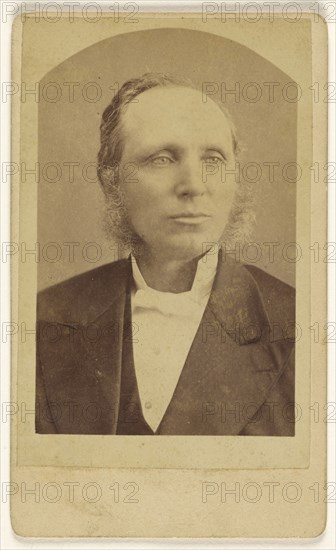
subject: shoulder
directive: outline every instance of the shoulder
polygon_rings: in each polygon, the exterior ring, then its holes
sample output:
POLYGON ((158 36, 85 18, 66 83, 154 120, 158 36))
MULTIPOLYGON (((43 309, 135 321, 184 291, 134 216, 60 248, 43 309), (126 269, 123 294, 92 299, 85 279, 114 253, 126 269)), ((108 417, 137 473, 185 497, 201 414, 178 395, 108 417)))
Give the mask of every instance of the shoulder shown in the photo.
POLYGON ((56 321, 67 322, 71 323, 78 319, 84 321, 90 319, 90 313, 94 317, 95 312, 101 307, 110 302, 120 291, 121 287, 126 284, 129 267, 129 260, 123 259, 102 266, 66 280, 58 284, 52 286, 39 292, 37 298, 37 320, 56 321))
POLYGON ((296 295, 295 288, 261 269, 251 265, 244 265, 244 269, 246 269, 252 277, 258 288, 259 293, 270 320, 274 322, 280 322, 281 324, 284 322, 295 322, 295 297, 296 295))

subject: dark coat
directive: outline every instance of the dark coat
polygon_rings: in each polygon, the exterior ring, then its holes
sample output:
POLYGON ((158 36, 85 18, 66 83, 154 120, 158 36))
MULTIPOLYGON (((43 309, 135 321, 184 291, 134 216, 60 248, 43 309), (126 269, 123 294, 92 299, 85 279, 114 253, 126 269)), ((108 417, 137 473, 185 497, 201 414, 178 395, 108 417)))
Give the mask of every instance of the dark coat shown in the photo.
MULTIPOLYGON (((295 292, 293 288, 254 266, 243 266, 220 254, 216 276, 209 300, 171 401, 161 423, 160 433, 175 435, 237 435, 294 436, 293 406, 294 402, 295 328, 295 292)), ((123 341, 132 335, 131 326, 125 327, 125 310, 132 274, 130 258, 100 267, 42 291, 38 296, 37 315, 37 352, 36 431, 40 433, 81 434, 116 434, 120 395, 123 341)))

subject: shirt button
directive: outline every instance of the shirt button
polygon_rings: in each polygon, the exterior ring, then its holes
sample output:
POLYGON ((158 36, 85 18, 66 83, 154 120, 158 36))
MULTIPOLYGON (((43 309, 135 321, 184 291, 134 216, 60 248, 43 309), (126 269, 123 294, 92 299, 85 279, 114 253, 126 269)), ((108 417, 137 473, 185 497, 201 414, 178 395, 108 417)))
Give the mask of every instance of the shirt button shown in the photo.
POLYGON ((151 402, 149 401, 148 400, 145 404, 145 408, 148 409, 150 409, 152 406, 151 402))

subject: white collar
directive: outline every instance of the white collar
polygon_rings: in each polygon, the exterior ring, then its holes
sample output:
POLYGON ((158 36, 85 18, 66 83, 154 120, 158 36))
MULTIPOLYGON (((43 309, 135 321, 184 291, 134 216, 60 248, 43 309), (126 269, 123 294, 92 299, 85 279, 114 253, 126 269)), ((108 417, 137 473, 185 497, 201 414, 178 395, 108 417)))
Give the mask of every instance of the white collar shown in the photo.
POLYGON ((215 254, 209 251, 199 259, 195 276, 191 290, 181 293, 174 293, 158 291, 148 286, 141 273, 135 257, 131 253, 132 272, 136 290, 146 290, 150 289, 153 293, 168 295, 172 295, 176 297, 184 297, 188 296, 194 300, 199 301, 210 294, 214 279, 216 274, 218 262, 218 250, 215 254))

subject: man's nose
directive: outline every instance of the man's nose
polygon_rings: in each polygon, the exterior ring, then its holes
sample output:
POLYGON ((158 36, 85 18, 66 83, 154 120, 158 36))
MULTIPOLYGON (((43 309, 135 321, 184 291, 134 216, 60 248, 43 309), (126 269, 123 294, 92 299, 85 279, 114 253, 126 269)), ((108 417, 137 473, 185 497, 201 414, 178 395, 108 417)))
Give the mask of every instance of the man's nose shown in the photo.
POLYGON ((203 178, 203 168, 201 160, 195 160, 191 159, 182 163, 179 170, 176 188, 177 193, 182 196, 193 196, 205 194, 207 190, 207 187, 203 178))

